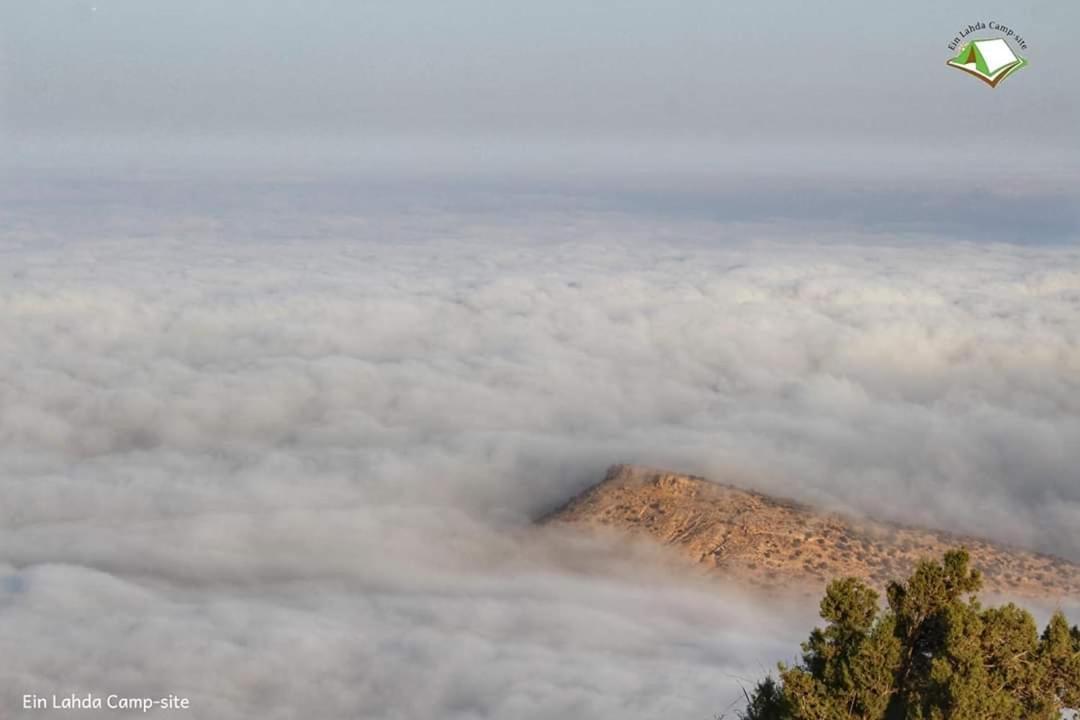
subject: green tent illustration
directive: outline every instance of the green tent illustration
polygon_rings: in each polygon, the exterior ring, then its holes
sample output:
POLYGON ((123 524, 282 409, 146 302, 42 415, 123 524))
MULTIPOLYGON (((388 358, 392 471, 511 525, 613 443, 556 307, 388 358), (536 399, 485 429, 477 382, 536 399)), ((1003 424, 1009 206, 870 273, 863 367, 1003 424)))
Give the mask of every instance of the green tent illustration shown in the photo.
POLYGON ((1003 37, 970 41, 962 46, 956 56, 947 61, 948 65, 973 75, 993 87, 1022 67, 1027 66, 1027 60, 1016 55, 1003 37))

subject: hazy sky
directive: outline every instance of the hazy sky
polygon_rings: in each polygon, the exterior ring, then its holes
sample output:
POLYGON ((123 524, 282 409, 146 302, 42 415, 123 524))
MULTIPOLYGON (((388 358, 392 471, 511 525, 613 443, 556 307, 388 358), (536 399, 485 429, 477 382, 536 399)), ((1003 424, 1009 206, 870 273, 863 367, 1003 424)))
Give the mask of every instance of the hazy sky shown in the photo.
POLYGON ((0 5, 5 127, 10 133, 249 135, 497 134, 582 137, 751 138, 767 141, 824 138, 863 138, 882 143, 943 141, 972 133, 1024 143, 1076 143, 1080 70, 1074 58, 1080 6, 1067 2, 913 2, 900 5, 851 1, 736 3, 711 0, 494 2, 489 1, 195 0, 6 0, 0 5), (992 18, 1016 28, 1028 41, 1031 67, 995 91, 944 67, 949 40, 967 23, 992 18))

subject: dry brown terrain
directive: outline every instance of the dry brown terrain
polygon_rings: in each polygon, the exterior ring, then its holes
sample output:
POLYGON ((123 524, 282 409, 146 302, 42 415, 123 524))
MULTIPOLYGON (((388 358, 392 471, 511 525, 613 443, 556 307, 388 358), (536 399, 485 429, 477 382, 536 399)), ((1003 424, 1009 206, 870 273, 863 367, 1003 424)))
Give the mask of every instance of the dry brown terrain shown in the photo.
POLYGON ((657 540, 674 547, 696 561, 759 586, 801 588, 816 592, 831 578, 842 576, 863 577, 879 588, 891 579, 906 576, 920 558, 939 557, 946 550, 963 544, 971 553, 974 565, 984 572, 986 590, 1004 595, 1074 602, 1080 597, 1080 567, 1063 559, 996 545, 983 540, 824 513, 799 504, 691 476, 619 464, 609 469, 606 478, 543 520, 548 523, 566 522, 608 527, 657 540))

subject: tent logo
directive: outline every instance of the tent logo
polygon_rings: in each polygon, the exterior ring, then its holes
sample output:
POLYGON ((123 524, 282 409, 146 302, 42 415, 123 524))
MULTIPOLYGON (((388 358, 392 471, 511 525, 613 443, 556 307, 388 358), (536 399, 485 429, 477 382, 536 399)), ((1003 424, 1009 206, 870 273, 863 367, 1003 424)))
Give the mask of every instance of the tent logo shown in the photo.
POLYGON ((989 24, 981 22, 968 26, 957 35, 949 44, 949 50, 959 49, 955 56, 947 61, 946 65, 965 72, 994 87, 1011 75, 1028 64, 1027 59, 1017 54, 1009 42, 1009 38, 1021 49, 1026 49, 1026 42, 1013 30, 992 20, 989 24), (988 28, 1002 36, 965 41, 962 39, 971 33, 988 28))

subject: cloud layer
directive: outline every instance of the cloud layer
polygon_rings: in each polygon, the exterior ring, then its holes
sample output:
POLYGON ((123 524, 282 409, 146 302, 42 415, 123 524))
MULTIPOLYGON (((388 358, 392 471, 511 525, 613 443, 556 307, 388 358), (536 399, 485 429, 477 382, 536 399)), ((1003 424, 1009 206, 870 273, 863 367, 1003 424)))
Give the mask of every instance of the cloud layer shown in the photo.
POLYGON ((1080 559, 1080 254, 1074 246, 1026 247, 804 227, 647 218, 606 211, 449 209, 429 199, 381 213, 375 200, 362 214, 316 211, 274 226, 274 207, 247 200, 236 208, 227 195, 144 217, 125 205, 66 206, 49 218, 29 199, 7 217, 0 249, 0 599, 0 704, 16 709, 22 693, 134 691, 191 695, 197 717, 548 718, 708 717, 738 697, 737 683, 792 655, 814 609, 772 606, 670 568, 649 549, 529 531, 528 521, 598 479, 610 462, 641 462, 692 471, 847 511, 975 533, 1080 559))

